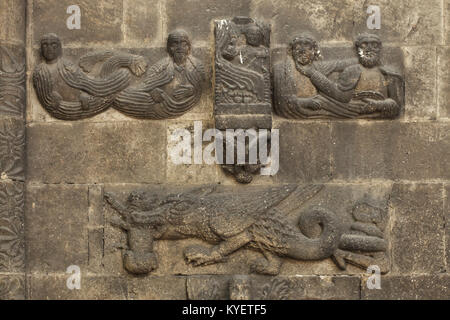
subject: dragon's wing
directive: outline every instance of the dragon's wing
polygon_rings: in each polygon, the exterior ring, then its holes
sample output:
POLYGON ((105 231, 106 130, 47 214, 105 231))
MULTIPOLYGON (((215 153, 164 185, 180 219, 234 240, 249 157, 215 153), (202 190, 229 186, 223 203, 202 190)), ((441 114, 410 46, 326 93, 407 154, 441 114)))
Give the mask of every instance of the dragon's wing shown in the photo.
POLYGON ((250 190, 240 193, 217 193, 208 198, 208 209, 211 210, 210 227, 218 236, 225 238, 231 237, 242 232, 256 221, 271 208, 277 205, 281 202, 296 190, 297 186, 289 185, 285 186, 270 188, 263 192, 250 190))

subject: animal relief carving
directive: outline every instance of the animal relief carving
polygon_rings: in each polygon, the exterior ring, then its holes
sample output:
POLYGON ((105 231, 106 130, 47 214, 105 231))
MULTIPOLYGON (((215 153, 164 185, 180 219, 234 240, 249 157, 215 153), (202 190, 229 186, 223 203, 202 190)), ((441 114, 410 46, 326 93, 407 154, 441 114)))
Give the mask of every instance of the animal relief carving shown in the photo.
POLYGON ((366 230, 356 234, 348 229, 333 212, 323 208, 311 208, 299 212, 299 207, 320 192, 321 186, 310 186, 302 187, 289 185, 260 190, 248 190, 238 193, 231 191, 218 191, 213 186, 190 190, 175 194, 136 192, 131 193, 126 203, 122 204, 112 194, 106 193, 105 200, 119 213, 120 217, 114 216, 111 220, 112 224, 125 230, 128 235, 128 249, 124 254, 124 268, 133 274, 147 274, 157 267, 157 257, 153 250, 154 240, 178 240, 192 238, 200 239, 213 246, 196 245, 185 248, 184 255, 186 262, 195 266, 209 265, 226 261, 229 255, 243 247, 260 252, 263 256, 252 263, 251 271, 259 274, 278 275, 284 258, 299 260, 319 260, 331 258, 344 270, 347 262, 363 266, 374 258, 364 258, 364 253, 378 253, 386 251, 387 243, 380 232, 375 236, 371 232, 377 228, 366 222, 363 228, 357 222, 351 227, 366 230), (298 227, 291 226, 286 218, 291 214, 298 215, 298 227), (314 233, 319 225, 321 230, 319 237, 314 233))

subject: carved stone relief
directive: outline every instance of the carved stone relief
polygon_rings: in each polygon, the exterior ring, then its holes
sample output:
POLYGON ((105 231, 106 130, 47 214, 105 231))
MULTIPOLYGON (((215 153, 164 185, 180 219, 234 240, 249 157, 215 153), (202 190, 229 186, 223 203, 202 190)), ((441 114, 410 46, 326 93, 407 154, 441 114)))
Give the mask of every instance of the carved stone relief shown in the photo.
POLYGON ((203 240, 207 245, 196 245, 185 248, 184 257, 187 263, 196 266, 215 264, 226 261, 229 255, 243 248, 250 249, 261 253, 262 257, 252 263, 251 272, 259 274, 278 275, 284 258, 296 260, 320 260, 331 258, 339 268, 345 269, 348 263, 364 268, 375 263, 381 266, 383 272, 388 272, 387 241, 384 234, 386 224, 387 214, 382 210, 363 203, 355 203, 352 214, 354 222, 348 225, 331 210, 316 207, 298 210, 301 205, 318 194, 324 187, 315 185, 303 187, 292 185, 287 185, 260 190, 250 190, 237 194, 231 190, 219 190, 214 186, 207 186, 174 194, 150 193, 143 191, 131 192, 126 203, 122 203, 113 194, 105 193, 105 200, 118 214, 112 216, 111 223, 127 232, 127 248, 123 255, 124 268, 129 272, 136 274, 146 274, 158 268, 158 260, 153 248, 155 240, 180 240, 192 238, 203 240), (297 215, 297 226, 291 224, 287 218, 292 215, 297 215))
POLYGON ((20 64, 12 54, 6 47, 0 46, 0 114, 22 117, 23 116, 25 93, 25 68, 24 64, 20 64))
POLYGON ((191 55, 191 44, 187 33, 181 30, 177 30, 169 34, 167 42, 167 48, 168 56, 149 68, 145 57, 113 51, 103 51, 90 53, 80 58, 78 65, 72 63, 63 57, 61 40, 54 34, 46 34, 41 40, 41 52, 44 62, 36 67, 33 76, 33 81, 37 96, 42 105, 53 117, 64 120, 78 120, 94 116, 112 107, 127 116, 145 119, 166 119, 180 116, 188 111, 200 100, 204 78, 204 68, 200 61, 191 55), (137 83, 132 85, 133 79, 137 79, 137 83))
POLYGON ((382 43, 379 37, 373 34, 360 34, 355 41, 355 48, 358 58, 330 61, 320 61, 321 53, 318 43, 313 36, 306 33, 296 37, 290 42, 286 59, 274 66, 274 108, 277 114, 287 118, 309 119, 322 118, 362 118, 373 119, 397 117, 404 105, 404 80, 402 76, 388 67, 381 65, 380 58, 382 47, 382 43), (335 83, 329 76, 334 73, 338 73, 338 79, 335 83))
MULTIPOLYGON (((215 22, 215 118, 216 128, 220 130, 233 129, 272 129, 272 100, 270 70, 270 26, 246 17, 236 17, 231 20, 219 20, 215 22)), ((261 167, 259 159, 256 164, 247 163, 243 164, 229 164, 223 165, 223 169, 232 174, 239 183, 251 183, 252 175, 258 172, 261 167)))

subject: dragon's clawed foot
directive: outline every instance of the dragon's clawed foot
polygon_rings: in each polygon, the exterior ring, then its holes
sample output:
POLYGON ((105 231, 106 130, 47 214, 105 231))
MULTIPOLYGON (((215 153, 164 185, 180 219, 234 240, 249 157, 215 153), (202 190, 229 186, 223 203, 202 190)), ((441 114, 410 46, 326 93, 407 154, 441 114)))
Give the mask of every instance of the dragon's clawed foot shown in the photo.
POLYGON ((221 262, 225 260, 218 252, 208 248, 200 246, 190 246, 185 249, 184 254, 187 263, 191 264, 196 267, 204 265, 203 266, 216 263, 221 262))

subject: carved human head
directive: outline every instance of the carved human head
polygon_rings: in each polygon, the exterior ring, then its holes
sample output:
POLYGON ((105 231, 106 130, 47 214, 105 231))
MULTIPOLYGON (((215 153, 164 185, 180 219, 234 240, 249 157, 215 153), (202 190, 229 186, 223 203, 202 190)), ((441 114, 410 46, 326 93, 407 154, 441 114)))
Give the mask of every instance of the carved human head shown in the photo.
POLYGON ((380 61, 380 55, 382 47, 382 42, 378 35, 368 33, 365 33, 358 35, 354 42, 356 51, 359 58, 360 63, 364 66, 370 68, 379 65, 380 61))
POLYGON ((238 36, 234 32, 230 32, 228 36, 227 41, 225 44, 225 46, 222 51, 222 57, 226 59, 227 60, 232 61, 238 54, 237 46, 238 36))
POLYGON ((55 61, 60 57, 62 56, 62 46, 61 42, 59 38, 56 34, 52 33, 48 33, 50 34, 45 34, 41 39, 40 44, 41 50, 41 54, 44 58, 46 61, 50 63, 55 61))
POLYGON ((251 25, 245 29, 245 35, 247 44, 255 47, 261 45, 263 42, 263 35, 261 30, 257 25, 253 24, 251 25))
POLYGON ((169 54, 174 60, 178 64, 184 64, 191 50, 191 43, 188 34, 183 30, 175 30, 169 34, 167 41, 167 50, 169 54))
POLYGON ((308 33, 303 33, 297 36, 291 41, 289 45, 288 52, 293 56, 294 62, 302 65, 306 65, 310 64, 314 61, 318 60, 320 57, 320 52, 317 41, 315 40, 313 36, 308 33))

